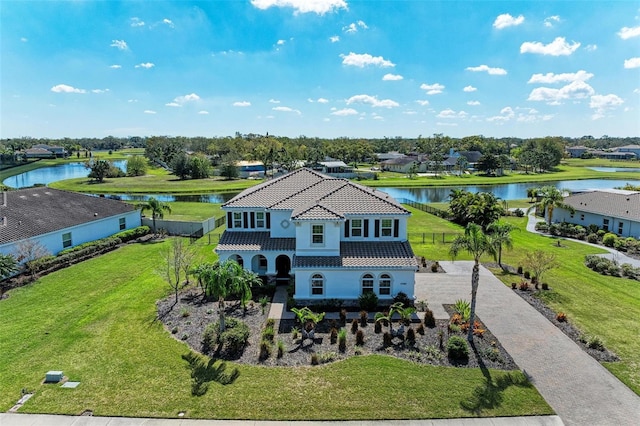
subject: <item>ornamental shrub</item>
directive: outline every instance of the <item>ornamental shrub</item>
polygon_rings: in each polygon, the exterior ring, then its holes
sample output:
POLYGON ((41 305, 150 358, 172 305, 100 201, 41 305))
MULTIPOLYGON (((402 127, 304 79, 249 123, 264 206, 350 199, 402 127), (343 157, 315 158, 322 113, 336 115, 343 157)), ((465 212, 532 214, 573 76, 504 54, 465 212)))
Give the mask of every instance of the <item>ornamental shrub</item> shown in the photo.
POLYGON ((604 235, 602 239, 604 245, 608 247, 613 247, 616 241, 617 237, 615 234, 611 233, 608 233, 604 235))
POLYGON ((469 349, 466 340, 460 336, 452 336, 448 339, 447 346, 447 353, 449 358, 456 359, 467 359, 469 355, 469 349))
POLYGON ((359 305, 361 310, 370 311, 376 311, 378 304, 378 298, 376 294, 372 292, 364 293, 359 296, 359 305))

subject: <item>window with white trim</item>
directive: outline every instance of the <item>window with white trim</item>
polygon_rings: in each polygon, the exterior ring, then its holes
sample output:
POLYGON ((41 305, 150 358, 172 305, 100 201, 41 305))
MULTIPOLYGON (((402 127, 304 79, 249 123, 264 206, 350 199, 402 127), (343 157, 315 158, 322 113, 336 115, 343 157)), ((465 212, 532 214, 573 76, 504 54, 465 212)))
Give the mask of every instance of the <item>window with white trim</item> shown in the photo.
POLYGON ((361 237, 363 234, 363 220, 361 219, 353 219, 350 221, 351 227, 351 236, 354 237, 361 237))
POLYGON ((603 219, 603 227, 602 227, 604 231, 608 231, 609 229, 609 219, 603 219))
POLYGON ((361 282, 362 286, 362 294, 370 293, 374 293, 374 279, 373 275, 369 274, 365 274, 362 278, 361 282))
POLYGON ((623 222, 619 222, 618 225, 618 234, 622 235, 624 227, 624 226, 623 222))
POLYGON ((119 229, 121 230, 125 230, 126 228, 126 218, 119 218, 119 229))
POLYGON ((312 225, 312 244, 323 244, 324 242, 324 225, 312 225))
POLYGON ((72 236, 70 232, 68 233, 66 233, 62 234, 62 242, 63 248, 67 248, 72 246, 72 236))
POLYGON ((242 213, 240 212, 234 212, 233 215, 233 228, 240 228, 243 226, 242 219, 242 213))
POLYGON ((324 293, 324 277, 320 274, 314 274, 311 278, 311 294, 314 295, 323 295, 324 293))
POLYGON ((393 235, 393 220, 391 219, 382 219, 381 222, 381 236, 384 237, 389 237, 393 235))
POLYGON ((265 226, 265 213, 263 212, 256 212, 255 214, 256 224, 256 228, 264 228, 265 226))
POLYGON ((391 295, 391 281, 392 283, 391 276, 388 274, 383 274, 380 276, 379 285, 379 294, 382 295, 391 295))

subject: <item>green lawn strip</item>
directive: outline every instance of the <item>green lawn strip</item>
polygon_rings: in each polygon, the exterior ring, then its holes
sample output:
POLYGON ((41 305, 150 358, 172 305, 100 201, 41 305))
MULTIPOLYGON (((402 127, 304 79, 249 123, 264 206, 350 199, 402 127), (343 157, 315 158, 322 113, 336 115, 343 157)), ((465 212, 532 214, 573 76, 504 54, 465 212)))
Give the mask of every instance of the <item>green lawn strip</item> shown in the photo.
MULTIPOLYGON (((163 220, 184 221, 203 221, 213 217, 217 218, 222 216, 224 213, 221 208, 221 203, 182 202, 167 202, 166 204, 171 208, 171 212, 163 212, 163 220)), ((145 204, 144 202, 128 202, 131 204, 138 207, 145 204)), ((143 213, 148 216, 152 213, 148 209, 143 213)))
MULTIPOLYGON (((617 354, 621 359, 621 363, 605 364, 607 368, 638 394, 640 394, 640 343, 637 321, 640 316, 640 284, 636 281, 622 278, 600 275, 584 266, 585 255, 606 252, 603 250, 568 240, 562 239, 560 248, 556 244, 557 240, 525 232, 526 219, 509 219, 523 230, 512 233, 515 250, 503 252, 503 262, 517 267, 522 257, 522 252, 530 250, 542 250, 557 253, 560 266, 548 272, 544 279, 553 290, 544 294, 546 303, 557 312, 562 311, 568 315, 568 319, 587 335, 596 335, 603 339, 605 346, 617 354)), ((515 280, 514 276, 497 274, 499 278, 508 285, 515 280)))
MULTIPOLYGON (((7 410, 19 399, 22 388, 36 393, 20 412, 78 414, 87 409, 98 415, 175 417, 179 411, 186 411, 188 417, 269 419, 354 419, 456 417, 477 415, 498 416, 548 414, 552 411, 532 386, 524 384, 520 372, 489 371, 494 384, 488 387, 481 371, 477 369, 459 369, 424 366, 384 356, 359 357, 317 368, 267 368, 226 363, 227 371, 238 368, 240 374, 235 382, 225 386, 212 381, 205 396, 195 397, 191 395, 191 370, 181 356, 188 353, 187 346, 172 337, 156 319, 155 302, 170 291, 154 270, 160 259, 160 249, 165 243, 128 245, 105 255, 51 274, 30 285, 10 292, 10 297, 0 303, 0 352, 4 361, 0 364, 0 409, 7 410), (63 370, 66 376, 82 383, 77 389, 63 389, 56 385, 40 384, 47 370, 63 370)), ((201 248, 208 251, 214 247, 202 244, 201 248)))

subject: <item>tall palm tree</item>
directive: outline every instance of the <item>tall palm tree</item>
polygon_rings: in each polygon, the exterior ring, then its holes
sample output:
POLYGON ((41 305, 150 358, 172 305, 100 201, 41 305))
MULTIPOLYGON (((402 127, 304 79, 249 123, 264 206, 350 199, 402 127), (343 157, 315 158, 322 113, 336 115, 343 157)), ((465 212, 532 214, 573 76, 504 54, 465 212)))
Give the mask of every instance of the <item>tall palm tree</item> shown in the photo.
POLYGON ((171 209, 169 205, 156 199, 155 197, 150 197, 146 203, 141 205, 141 213, 147 210, 151 211, 153 223, 154 233, 157 233, 156 226, 156 218, 163 219, 165 211, 171 214, 171 209))
POLYGON ((498 220, 488 225, 487 231, 491 236, 497 249, 497 258, 500 268, 504 269, 501 262, 502 248, 512 249, 513 245, 513 242, 511 238, 511 231, 517 229, 515 226, 502 220, 498 220))
POLYGON ((450 248, 450 253, 454 260, 461 251, 465 251, 474 257, 474 264, 472 272, 472 278, 471 307, 469 321, 470 324, 467 338, 470 343, 473 339, 475 312, 477 291, 479 284, 479 265, 481 256, 486 253, 496 257, 496 248, 493 239, 490 235, 484 233, 481 226, 474 223, 471 223, 466 226, 464 235, 457 237, 453 242, 450 248))
POLYGON ((547 225, 551 225, 552 221, 553 213, 554 208, 562 208, 574 212, 575 210, 570 206, 564 203, 564 196, 570 191, 562 189, 559 189, 552 186, 544 186, 537 190, 537 195, 539 196, 539 200, 527 210, 527 214, 536 207, 543 211, 543 215, 546 213, 548 217, 547 225))
POLYGON ((8 255, 0 254, 0 279, 4 279, 4 278, 8 277, 19 270, 18 263, 14 256, 10 254, 8 255))

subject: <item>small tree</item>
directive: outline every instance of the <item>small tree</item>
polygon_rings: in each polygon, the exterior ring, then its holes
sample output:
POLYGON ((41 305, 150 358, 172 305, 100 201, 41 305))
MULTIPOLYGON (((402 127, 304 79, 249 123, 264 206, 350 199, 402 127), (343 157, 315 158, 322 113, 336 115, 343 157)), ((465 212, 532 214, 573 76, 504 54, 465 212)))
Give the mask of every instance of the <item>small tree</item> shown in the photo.
POLYGON ((134 155, 129 157, 126 163, 126 172, 127 176, 144 176, 147 171, 147 160, 143 156, 139 155, 134 155))
POLYGON ((154 234, 157 234, 156 223, 156 218, 163 219, 165 211, 171 213, 171 209, 169 205, 158 200, 154 197, 150 197, 148 201, 144 204, 140 206, 142 212, 149 210, 151 211, 154 231, 154 234))
POLYGON ((18 263, 24 264, 26 271, 30 273, 34 277, 37 264, 36 266, 36 261, 41 258, 51 254, 47 248, 39 242, 34 240, 29 239, 21 241, 17 244, 16 249, 15 258, 18 263))
POLYGON ((176 238, 171 240, 170 244, 165 247, 162 251, 163 262, 159 267, 159 273, 174 291, 176 305, 178 302, 178 296, 179 290, 183 283, 183 278, 187 280, 188 274, 184 271, 188 269, 187 264, 191 255, 188 246, 185 245, 182 238, 176 238))
POLYGON ((547 272, 557 266, 557 257, 555 253, 551 253, 540 250, 532 251, 526 253, 522 263, 525 268, 531 271, 536 278, 538 283, 542 283, 542 276, 547 272))
POLYGON ((104 160, 98 160, 94 161, 89 161, 85 163, 85 167, 90 170, 88 177, 102 183, 107 176, 110 170, 111 166, 108 161, 104 160))
POLYGON ((310 308, 306 307, 299 309, 294 307, 291 310, 296 316, 301 325, 301 331, 303 339, 308 338, 313 340, 315 332, 315 328, 318 323, 324 319, 325 313, 314 313, 310 308))
MULTIPOLYGON (((13 255, 0 254, 0 281, 10 276, 19 270, 18 263, 13 255)), ((4 293, 5 289, 5 284, 0 282, 0 296, 4 293)))
POLYGON ((497 250, 497 257, 500 268, 504 269, 501 262, 501 258, 503 247, 509 249, 513 249, 513 242, 511 238, 511 233, 516 227, 509 223, 502 220, 498 220, 488 225, 487 230, 491 235, 497 250))

